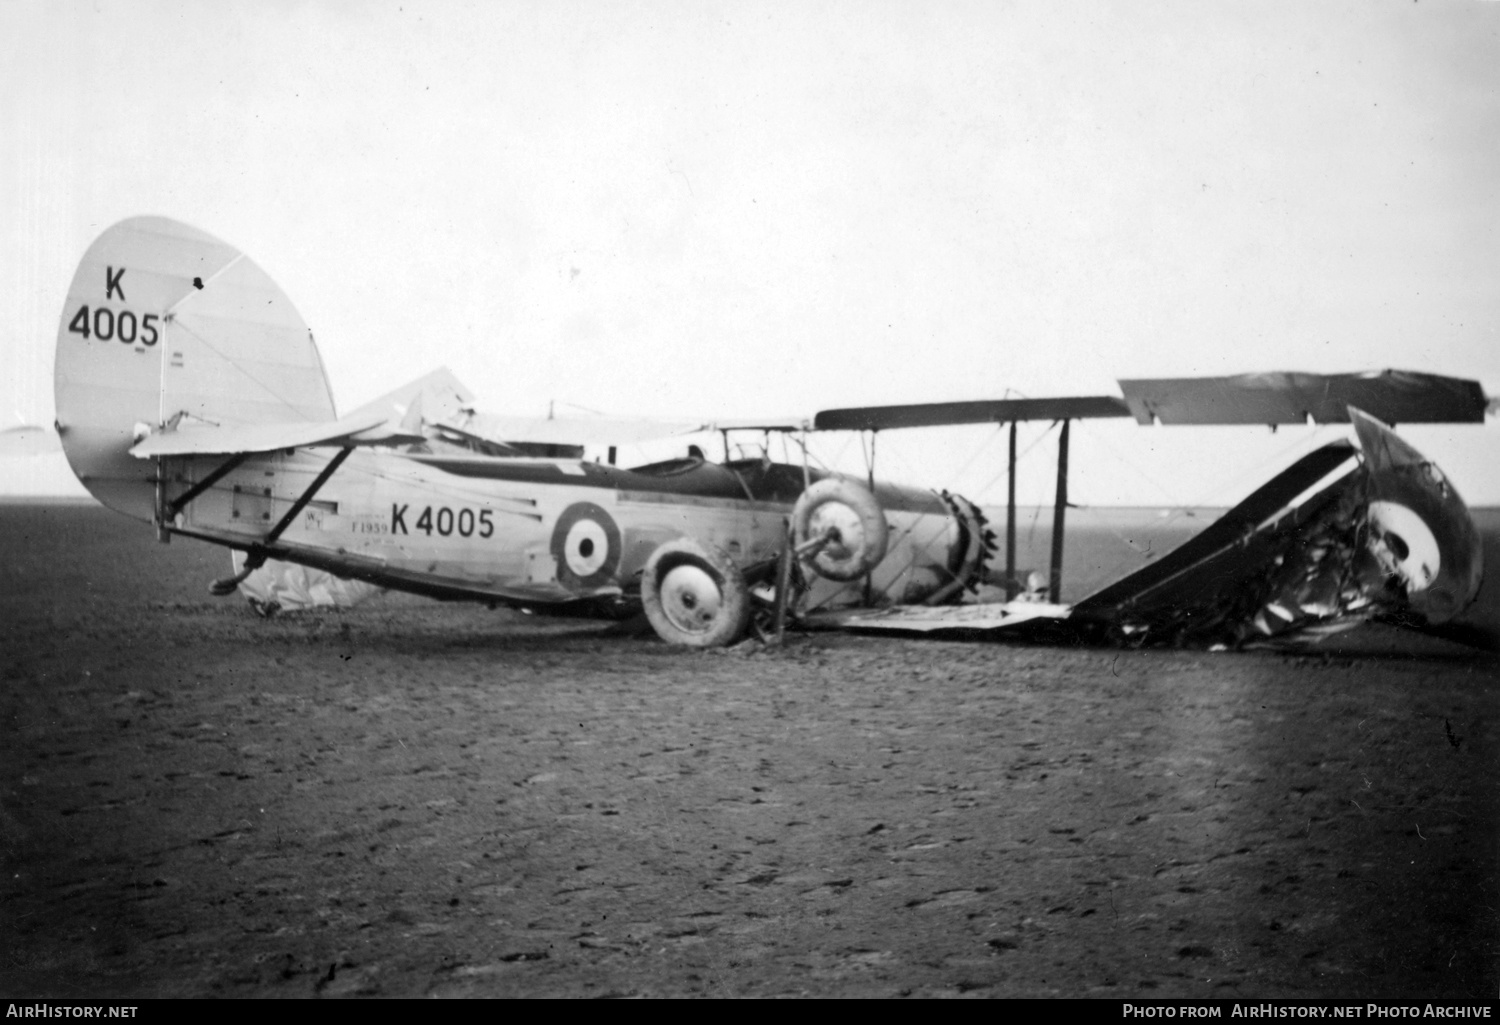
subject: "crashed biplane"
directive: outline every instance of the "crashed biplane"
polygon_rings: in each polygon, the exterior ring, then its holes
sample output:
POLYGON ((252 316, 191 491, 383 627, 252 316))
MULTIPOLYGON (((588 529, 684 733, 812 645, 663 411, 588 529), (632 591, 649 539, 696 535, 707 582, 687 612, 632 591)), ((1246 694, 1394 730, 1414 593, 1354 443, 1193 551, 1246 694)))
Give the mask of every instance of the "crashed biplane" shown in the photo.
POLYGON ((664 640, 695 646, 723 645, 788 619, 866 629, 953 629, 1025 634, 1038 628, 1129 643, 1239 644, 1262 638, 1312 637, 1375 617, 1436 629, 1457 620, 1479 591, 1483 554, 1472 518, 1439 470, 1389 430, 1388 422, 1483 422, 1487 400, 1476 382, 1403 373, 1121 382, 1124 397, 1032 399, 825 411, 808 420, 677 425, 726 432, 726 460, 715 464, 697 455, 631 468, 583 460, 583 444, 625 443, 662 428, 630 423, 481 417, 461 384, 441 370, 339 417, 311 333, 283 292, 244 253, 198 230, 164 218, 142 217, 112 226, 89 247, 72 282, 58 333, 56 372, 57 429, 74 474, 105 506, 154 524, 162 541, 177 534, 233 548, 237 573, 212 584, 218 595, 242 589, 265 606, 277 580, 307 572, 299 587, 339 604, 377 587, 561 613, 643 614, 664 640), (1304 457, 1184 546, 1069 607, 1059 604, 1069 422, 1081 418, 1133 415, 1143 423, 1353 422, 1360 447, 1339 441, 1304 457), (758 458, 728 459, 729 431, 879 430, 975 422, 1011 423, 1012 488, 1002 575, 999 538, 979 506, 959 496, 758 458), (980 585, 999 578, 1014 597, 1014 423, 1034 418, 1062 423, 1049 601, 974 603, 980 585))

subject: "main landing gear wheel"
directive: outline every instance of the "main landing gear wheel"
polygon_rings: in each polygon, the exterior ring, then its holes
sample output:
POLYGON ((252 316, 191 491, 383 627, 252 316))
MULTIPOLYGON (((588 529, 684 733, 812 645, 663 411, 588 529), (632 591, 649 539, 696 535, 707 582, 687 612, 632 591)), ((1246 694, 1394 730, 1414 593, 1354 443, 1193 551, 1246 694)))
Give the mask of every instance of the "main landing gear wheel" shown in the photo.
POLYGON ((837 581, 855 581, 873 570, 885 556, 888 542, 888 527, 883 513, 874 496, 865 488, 847 479, 827 478, 804 490, 792 512, 793 542, 798 549, 822 540, 823 544, 816 551, 801 556, 805 564, 820 576, 837 581))
POLYGON ((745 633, 751 614, 751 597, 742 573, 724 551, 685 538, 661 544, 650 556, 643 571, 641 591, 645 614, 659 636, 670 643, 699 647, 717 647, 733 643, 745 633))

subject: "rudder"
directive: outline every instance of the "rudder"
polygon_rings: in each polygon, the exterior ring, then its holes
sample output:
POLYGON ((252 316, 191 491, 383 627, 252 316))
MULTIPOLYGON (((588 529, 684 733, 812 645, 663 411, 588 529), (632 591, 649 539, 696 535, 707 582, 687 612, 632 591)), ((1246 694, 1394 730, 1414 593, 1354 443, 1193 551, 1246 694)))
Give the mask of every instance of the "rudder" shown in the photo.
POLYGON ((337 419, 318 351, 306 324, 280 288, 250 259, 230 245, 185 224, 161 217, 136 217, 109 227, 87 250, 72 281, 59 328, 54 369, 58 432, 73 472, 103 505, 149 522, 154 516, 154 467, 128 452, 144 433, 185 418, 229 426, 303 420, 314 422, 337 419))

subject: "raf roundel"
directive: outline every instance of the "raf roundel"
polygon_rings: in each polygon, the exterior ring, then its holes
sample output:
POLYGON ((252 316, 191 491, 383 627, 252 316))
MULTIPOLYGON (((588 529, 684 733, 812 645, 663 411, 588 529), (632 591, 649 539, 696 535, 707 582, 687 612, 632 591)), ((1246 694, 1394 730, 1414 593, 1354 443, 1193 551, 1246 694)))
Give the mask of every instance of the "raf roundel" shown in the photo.
POLYGON ((618 568, 621 549, 621 533, 613 519, 604 509, 594 503, 581 502, 568 506, 559 518, 552 534, 551 551, 556 560, 559 581, 570 587, 591 588, 603 586, 612 580, 618 568))

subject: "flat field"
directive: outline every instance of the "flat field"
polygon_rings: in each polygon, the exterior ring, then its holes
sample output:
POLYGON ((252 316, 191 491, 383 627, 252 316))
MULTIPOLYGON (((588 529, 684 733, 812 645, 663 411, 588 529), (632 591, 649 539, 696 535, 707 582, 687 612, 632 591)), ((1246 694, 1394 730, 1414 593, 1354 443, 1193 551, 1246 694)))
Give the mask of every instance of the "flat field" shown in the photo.
POLYGON ((149 528, 92 506, 5 505, 0 519, 0 996, 517 996, 521 995, 1302 997, 1495 999, 1500 982, 1497 903, 1497 661, 1440 644, 1406 655, 1392 636, 1314 656, 1026 647, 824 635, 793 636, 785 647, 700 653, 603 633, 600 626, 390 595, 358 609, 260 621, 240 599, 211 599, 204 585, 227 566, 223 551, 191 543, 156 544, 149 528))

